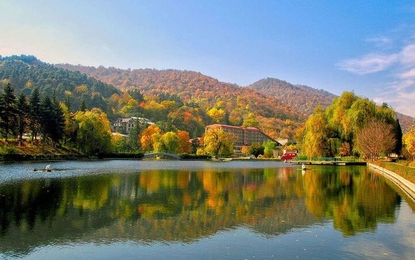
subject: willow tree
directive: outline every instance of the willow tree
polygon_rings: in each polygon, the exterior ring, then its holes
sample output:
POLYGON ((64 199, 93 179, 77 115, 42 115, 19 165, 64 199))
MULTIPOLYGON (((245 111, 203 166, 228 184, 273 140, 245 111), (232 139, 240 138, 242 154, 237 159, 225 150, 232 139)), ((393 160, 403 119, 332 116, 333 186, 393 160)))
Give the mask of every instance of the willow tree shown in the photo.
MULTIPOLYGON (((386 125, 391 126, 398 131, 397 123, 395 116, 394 111, 385 104, 381 106, 377 106, 374 102, 366 98, 357 97, 353 92, 344 92, 341 96, 333 101, 333 103, 324 112, 321 107, 316 109, 314 113, 308 118, 303 131, 298 131, 301 135, 297 137, 298 143, 302 143, 303 153, 310 157, 333 156, 345 156, 355 152, 360 152, 362 151, 354 147, 357 142, 357 134, 367 127, 368 123, 374 120, 385 123, 386 125)), ((394 132, 391 135, 395 138, 399 135, 394 132)))
POLYGON ((305 155, 310 158, 319 157, 325 156, 327 151, 327 138, 329 129, 327 121, 323 110, 321 106, 317 106, 313 114, 309 117, 305 125, 305 133, 304 138, 305 140, 303 146, 305 155))
POLYGON ((76 142, 79 150, 85 153, 90 155, 110 152, 112 148, 111 143, 111 136, 110 123, 106 115, 101 109, 95 108, 91 110, 80 111, 75 114, 75 119, 78 126, 76 142))

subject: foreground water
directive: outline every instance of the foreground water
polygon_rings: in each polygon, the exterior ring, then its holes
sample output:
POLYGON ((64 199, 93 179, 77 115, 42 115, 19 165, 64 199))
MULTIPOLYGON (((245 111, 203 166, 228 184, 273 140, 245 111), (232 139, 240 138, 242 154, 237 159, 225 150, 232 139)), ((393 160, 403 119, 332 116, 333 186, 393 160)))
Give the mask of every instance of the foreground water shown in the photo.
POLYGON ((51 162, 52 172, 34 172, 33 169, 43 169, 46 163, 0 164, 0 258, 9 259, 259 259, 413 259, 415 254, 415 221, 414 204, 402 195, 399 190, 382 177, 362 166, 315 167, 305 173, 297 166, 276 162, 239 161, 225 162, 150 161, 114 161, 88 162, 51 162))

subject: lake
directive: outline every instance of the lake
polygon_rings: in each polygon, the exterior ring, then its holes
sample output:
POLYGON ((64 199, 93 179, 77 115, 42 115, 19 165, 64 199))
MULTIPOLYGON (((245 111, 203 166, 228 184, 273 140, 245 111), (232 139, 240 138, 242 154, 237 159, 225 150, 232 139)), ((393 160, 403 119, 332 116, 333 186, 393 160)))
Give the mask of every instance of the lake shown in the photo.
POLYGON ((310 171, 303 172, 299 166, 275 161, 233 161, 229 162, 104 160, 100 161, 80 161, 0 164, 0 259, 352 259, 413 259, 415 254, 415 205, 396 187, 381 176, 364 166, 312 166, 310 171), (44 169, 47 164, 51 164, 52 172, 34 172, 33 169, 44 169))

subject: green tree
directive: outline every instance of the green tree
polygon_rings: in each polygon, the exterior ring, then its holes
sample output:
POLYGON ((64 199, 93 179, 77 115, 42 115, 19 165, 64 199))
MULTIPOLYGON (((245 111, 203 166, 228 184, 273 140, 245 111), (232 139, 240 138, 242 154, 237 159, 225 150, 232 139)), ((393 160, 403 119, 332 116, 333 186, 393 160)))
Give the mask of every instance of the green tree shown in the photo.
POLYGON ((21 146, 23 139, 23 135, 27 129, 28 125, 28 121, 29 107, 28 101, 26 97, 22 92, 18 97, 16 106, 17 110, 17 130, 19 141, 19 146, 21 146))
POLYGON ((267 158, 272 158, 273 156, 274 151, 276 148, 276 143, 272 141, 268 140, 263 143, 264 151, 264 156, 267 158))
POLYGON ((75 119, 78 126, 76 143, 79 150, 86 154, 93 155, 93 154, 106 153, 111 151, 111 138, 110 123, 106 115, 101 109, 95 108, 94 109, 85 111, 78 111, 75 115, 75 119))
POLYGON ((7 144, 9 134, 15 134, 16 130, 17 115, 16 102, 16 97, 14 93, 14 90, 9 82, 4 89, 4 92, 0 96, 0 128, 2 136, 4 137, 7 144))
POLYGON ((264 148, 261 144, 257 143, 253 143, 249 148, 249 153, 255 156, 256 157, 257 157, 262 154, 263 156, 264 154, 264 148))
POLYGON ((32 144, 37 138, 37 134, 39 133, 41 126, 41 114, 40 97, 39 90, 38 88, 34 88, 29 99, 29 119, 30 117, 29 124, 29 128, 31 132, 32 136, 32 144))
POLYGON ((155 150, 159 152, 169 152, 176 153, 179 147, 179 140, 177 134, 171 131, 169 132, 167 132, 160 136, 156 145, 156 149, 155 150))

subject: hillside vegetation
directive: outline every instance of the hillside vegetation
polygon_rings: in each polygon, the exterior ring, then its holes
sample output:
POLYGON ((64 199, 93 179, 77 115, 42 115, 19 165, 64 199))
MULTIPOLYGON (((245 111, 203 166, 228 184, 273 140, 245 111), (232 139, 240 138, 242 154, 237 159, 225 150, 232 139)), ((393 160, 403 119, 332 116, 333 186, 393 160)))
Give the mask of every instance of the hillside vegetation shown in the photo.
POLYGON ((135 90, 139 90, 144 96, 151 97, 167 94, 172 95, 176 95, 186 104, 190 106, 195 105, 212 117, 215 117, 209 123, 225 123, 238 126, 243 125, 246 120, 254 118, 259 124, 261 129, 270 135, 276 138, 280 137, 287 138, 292 137, 294 129, 304 122, 306 117, 301 113, 287 105, 283 104, 279 99, 261 93, 248 88, 241 87, 234 84, 224 83, 200 73, 191 71, 167 70, 144 69, 128 70, 117 69, 115 68, 77 66, 65 64, 60 64, 59 67, 74 71, 79 71, 109 84, 112 84, 122 91, 135 90), (219 115, 224 112, 223 118, 219 115), (217 113, 217 118, 213 115, 217 113))
MULTIPOLYGON (((324 108, 329 107, 337 96, 324 90, 316 89, 303 85, 295 85, 282 80, 271 78, 265 78, 267 79, 262 79, 248 86, 249 87, 266 95, 277 98, 281 103, 291 107, 297 111, 301 111, 307 116, 311 115, 319 104, 324 108)), ((403 131, 407 131, 413 124, 413 118, 395 111, 395 115, 399 121, 403 131)))
POLYGON ((280 102, 298 111, 302 111, 306 116, 308 116, 313 113, 315 107, 319 105, 324 107, 328 107, 333 101, 337 96, 326 91, 322 90, 318 90, 307 86, 301 85, 294 85, 282 80, 277 79, 273 78, 265 78, 267 79, 262 79, 248 86, 248 87, 264 94, 268 96, 277 98, 280 102))
POLYGON ((0 57, 0 91, 9 82, 17 93, 22 93, 29 97, 34 88, 38 88, 39 92, 42 96, 46 95, 53 96, 60 100, 65 102, 70 105, 73 110, 79 110, 82 104, 86 105, 86 109, 96 107, 100 108, 108 114, 113 113, 106 101, 114 94, 120 94, 121 92, 113 86, 102 82, 92 77, 89 77, 82 73, 75 71, 70 71, 58 68, 52 65, 42 62, 35 57, 22 55, 22 56, 0 57))

